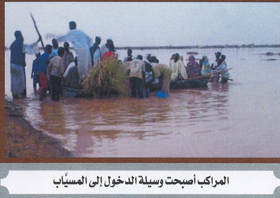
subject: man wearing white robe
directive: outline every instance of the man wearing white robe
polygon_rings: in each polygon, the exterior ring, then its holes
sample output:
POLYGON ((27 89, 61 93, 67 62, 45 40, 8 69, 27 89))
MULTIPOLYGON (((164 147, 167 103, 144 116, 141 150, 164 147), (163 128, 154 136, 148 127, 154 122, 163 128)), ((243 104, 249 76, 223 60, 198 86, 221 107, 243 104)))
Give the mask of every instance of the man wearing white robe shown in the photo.
POLYGON ((79 77, 81 78, 88 73, 88 69, 92 66, 91 63, 91 58, 89 48, 92 44, 92 39, 88 36, 82 31, 76 29, 76 23, 72 21, 69 24, 70 31, 66 34, 66 35, 58 37, 57 40, 58 42, 65 41, 71 42, 73 46, 77 56, 78 64, 79 77))
POLYGON ((179 77, 183 77, 181 78, 185 79, 189 78, 187 76, 186 70, 183 63, 179 58, 179 54, 177 52, 175 55, 175 59, 174 59, 170 61, 169 66, 172 71, 171 79, 172 81, 176 81, 178 78, 179 77))

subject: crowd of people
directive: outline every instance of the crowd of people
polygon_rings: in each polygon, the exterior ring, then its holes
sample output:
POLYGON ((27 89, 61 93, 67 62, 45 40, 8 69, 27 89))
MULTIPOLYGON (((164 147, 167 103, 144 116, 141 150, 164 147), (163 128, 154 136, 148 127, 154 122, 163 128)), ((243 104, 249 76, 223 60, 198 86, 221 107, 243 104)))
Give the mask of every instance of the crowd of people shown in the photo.
POLYGON ((189 56, 186 66, 183 61, 183 56, 181 56, 177 53, 172 55, 170 59, 169 65, 163 64, 159 64, 159 60, 157 59, 155 55, 148 54, 145 61, 141 60, 143 59, 141 55, 138 55, 136 59, 133 59, 132 50, 128 48, 127 52, 127 56, 123 62, 129 64, 130 74, 131 96, 136 97, 143 98, 143 92, 145 96, 149 96, 149 87, 153 84, 161 84, 160 89, 168 95, 170 87, 170 83, 183 80, 189 80, 198 79, 202 76, 209 76, 210 80, 216 82, 227 83, 230 76, 228 71, 226 61, 225 63, 226 56, 221 54, 220 52, 216 52, 215 55, 216 59, 210 66, 207 56, 203 56, 199 63, 198 63, 193 55, 189 56))
POLYGON ((214 62, 210 65, 209 61, 207 56, 202 56, 198 63, 193 55, 188 56, 188 61, 186 65, 186 67, 183 62, 183 57, 181 56, 177 53, 173 55, 172 56, 170 62, 170 67, 173 71, 172 76, 172 81, 180 80, 185 79, 191 79, 198 78, 201 76, 209 75, 214 76, 209 80, 215 80, 215 82, 219 82, 220 77, 221 79, 220 83, 226 83, 230 76, 229 75, 226 62, 225 63, 226 56, 221 54, 220 52, 216 52, 215 55, 216 58, 214 62))
MULTIPOLYGON (((23 43, 24 39, 20 31, 15 31, 15 40, 10 47, 11 53, 11 90, 14 98, 21 98, 26 96, 25 53, 36 54, 36 58, 33 62, 31 76, 33 83, 34 92, 37 92, 37 85, 39 85, 39 92, 41 101, 45 98, 47 90, 50 90, 51 99, 57 101, 62 93, 62 86, 64 86, 76 89, 81 89, 80 80, 86 76, 89 69, 96 66, 101 61, 112 56, 118 61, 118 56, 115 49, 114 43, 112 39, 107 39, 105 44, 100 47, 101 41, 101 37, 95 36, 95 42, 93 45, 91 38, 84 33, 83 31, 76 29, 76 23, 72 21, 68 24, 70 30, 66 35, 62 36, 48 35, 48 38, 53 37, 52 41, 52 45, 48 44, 44 46, 44 52, 41 56, 37 43, 43 39, 41 37, 31 45, 27 45, 23 43), (76 53, 76 58, 69 49, 69 42, 71 42, 76 53), (63 47, 59 47, 59 42, 64 42, 63 47)), ((172 55, 169 64, 161 64, 155 55, 149 54, 146 56, 146 60, 143 60, 143 55, 139 55, 134 59, 131 47, 127 51, 127 55, 122 62, 126 67, 129 72, 131 91, 131 97, 136 97, 141 98, 149 96, 149 87, 153 84, 161 84, 160 89, 168 95, 169 94, 170 84, 173 81, 184 80, 206 75, 213 75, 211 80, 217 82, 221 79, 221 83, 226 83, 229 77, 225 60, 226 57, 219 52, 215 53, 217 59, 210 65, 207 57, 203 56, 201 60, 197 63, 194 56, 189 56, 186 66, 183 61, 183 57, 177 53, 172 55)))
POLYGON ((76 89, 81 88, 80 79, 87 75, 88 70, 93 66, 97 65, 100 60, 112 56, 116 56, 114 44, 112 39, 107 39, 107 43, 100 47, 99 46, 101 42, 101 37, 97 36, 93 45, 90 37, 86 35, 83 31, 76 29, 76 24, 73 20, 69 24, 70 31, 65 36, 57 36, 50 34, 45 37, 48 38, 53 37, 51 46, 50 44, 43 46, 45 52, 41 55, 39 51, 38 42, 42 40, 41 35, 37 41, 30 45, 24 44, 24 39, 21 31, 15 31, 15 40, 10 47, 11 53, 11 57, 10 61, 11 65, 11 91, 14 98, 22 98, 26 97, 26 77, 25 68, 26 64, 25 59, 25 54, 36 54, 36 58, 33 62, 31 76, 33 80, 33 88, 35 93, 37 89, 37 85, 39 85, 39 92, 41 101, 46 97, 46 93, 49 89, 53 100, 59 100, 62 88, 62 86, 67 86, 76 89), (69 43, 70 41, 76 53, 76 58, 69 49, 69 43), (64 42, 64 46, 59 48, 59 42, 64 42))

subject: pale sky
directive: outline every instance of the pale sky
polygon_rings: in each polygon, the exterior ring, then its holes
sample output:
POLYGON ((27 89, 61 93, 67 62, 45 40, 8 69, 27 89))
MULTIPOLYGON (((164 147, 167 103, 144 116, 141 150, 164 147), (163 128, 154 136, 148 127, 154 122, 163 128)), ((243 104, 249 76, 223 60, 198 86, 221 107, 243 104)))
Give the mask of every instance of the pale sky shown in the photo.
POLYGON ((9 47, 14 39, 14 31, 21 30, 27 44, 36 41, 38 37, 30 16, 30 11, 34 17, 45 44, 51 44, 50 40, 43 39, 49 33, 61 35, 66 34, 69 30, 69 22, 74 20, 77 24, 77 29, 81 29, 94 40, 95 36, 101 36, 103 44, 107 38, 112 38, 116 46, 120 47, 125 46, 164 46, 201 45, 250 44, 280 44, 280 3, 228 3, 176 2, 95 2, 5 2, 5 45, 9 47))

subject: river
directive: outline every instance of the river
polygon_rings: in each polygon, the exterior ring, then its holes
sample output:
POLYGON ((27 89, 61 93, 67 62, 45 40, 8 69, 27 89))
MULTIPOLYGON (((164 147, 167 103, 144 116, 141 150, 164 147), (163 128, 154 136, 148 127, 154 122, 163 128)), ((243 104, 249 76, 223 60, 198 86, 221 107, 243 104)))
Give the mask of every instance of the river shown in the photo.
MULTIPOLYGON (((13 100, 22 106, 27 120, 31 122, 32 126, 61 141, 64 148, 72 151, 75 157, 147 157, 190 158, 194 157, 203 158, 221 158, 280 157, 279 143, 280 139, 280 126, 279 122, 280 104, 280 72, 279 55, 269 56, 263 54, 267 52, 280 53, 279 48, 263 48, 229 49, 225 48, 221 50, 214 49, 146 50, 134 50, 132 55, 152 53, 156 55, 161 63, 168 63, 172 54, 177 52, 183 55, 186 64, 186 51, 194 51, 199 53, 195 57, 200 58, 204 55, 208 56, 211 63, 214 59, 214 51, 220 51, 227 56, 226 61, 229 68, 233 68, 230 72, 232 80, 227 84, 209 83, 207 88, 199 89, 171 90, 170 96, 166 99, 157 98, 154 93, 148 98, 142 99, 125 98, 103 99, 98 100, 81 98, 63 98, 58 102, 54 102, 49 98, 44 101, 39 101, 39 96, 33 93, 32 82, 30 77, 32 64, 35 55, 27 55, 26 59, 27 65, 26 69, 27 79, 27 98, 23 100, 13 100)), ((11 97, 10 86, 10 68, 9 61, 10 51, 5 52, 5 94, 11 97)), ((121 59, 125 58, 126 50, 118 50, 121 59)))

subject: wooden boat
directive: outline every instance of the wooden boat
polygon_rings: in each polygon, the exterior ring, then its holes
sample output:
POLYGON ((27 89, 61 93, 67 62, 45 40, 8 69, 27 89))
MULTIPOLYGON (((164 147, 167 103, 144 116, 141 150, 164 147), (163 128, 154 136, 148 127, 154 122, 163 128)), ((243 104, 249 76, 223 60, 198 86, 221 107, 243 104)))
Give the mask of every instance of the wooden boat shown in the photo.
MULTIPOLYGON (((187 89, 194 88, 207 87, 209 80, 214 74, 219 74, 225 71, 217 71, 219 72, 216 72, 202 76, 199 76, 191 78, 184 80, 180 80, 173 82, 170 83, 170 89, 187 89)), ((150 91, 155 91, 160 90, 161 84, 161 82, 157 83, 159 84, 153 84, 149 86, 150 91)), ((224 70, 227 71, 233 69, 231 68, 224 70)), ((227 80, 231 80, 233 79, 229 79, 227 80)))
MULTIPOLYGON (((208 81, 209 83, 210 76, 200 76, 200 77, 183 80, 180 80, 173 82, 170 83, 170 89, 188 89, 192 88, 207 87, 208 81)), ((161 82, 157 84, 153 84, 149 87, 150 91, 155 91, 160 90, 161 84, 161 82)))
POLYGON ((63 87, 62 92, 63 96, 66 97, 75 97, 79 95, 82 91, 82 89, 75 89, 68 87, 63 87))
MULTIPOLYGON (((207 87, 209 80, 214 74, 219 74, 225 71, 219 71, 214 73, 201 76, 195 77, 184 80, 174 81, 176 82, 171 82, 170 88, 173 89, 185 89, 192 88, 207 87)), ((227 69, 225 70, 227 71, 233 69, 231 68, 227 69)), ((229 79, 227 80, 231 80, 233 79, 229 79)))
POLYGON ((170 89, 187 89, 192 88, 207 87, 207 85, 209 81, 209 77, 200 77, 202 78, 195 79, 191 79, 181 80, 173 82, 171 82, 170 87, 170 89))

